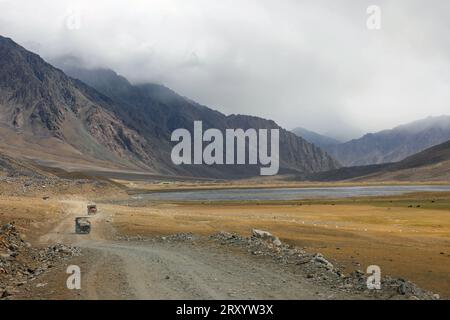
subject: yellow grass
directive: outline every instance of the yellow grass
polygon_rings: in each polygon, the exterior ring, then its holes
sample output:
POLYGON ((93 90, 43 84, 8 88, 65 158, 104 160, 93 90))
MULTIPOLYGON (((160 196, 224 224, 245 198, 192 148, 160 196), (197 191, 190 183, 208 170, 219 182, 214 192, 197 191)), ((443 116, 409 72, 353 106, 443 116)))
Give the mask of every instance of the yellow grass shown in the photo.
POLYGON ((0 196, 0 225, 7 223, 15 222, 16 226, 21 233, 22 237, 28 240, 36 240, 41 235, 49 230, 60 220, 63 213, 60 203, 55 200, 51 200, 45 201, 41 198, 33 197, 14 197, 0 196))
POLYGON ((319 251, 343 264, 348 272, 358 269, 364 270, 368 265, 379 265, 384 273, 413 280, 420 285, 448 297, 450 296, 450 211, 415 208, 387 207, 345 204, 335 205, 263 205, 248 204, 242 205, 162 204, 152 204, 146 207, 132 207, 108 205, 103 209, 114 213, 114 224, 122 234, 162 235, 180 232, 190 232, 207 235, 220 231, 236 232, 245 235, 250 235, 252 228, 258 228, 270 231, 286 242, 302 247, 313 252, 319 251))
POLYGON ((189 182, 185 181, 156 181, 152 182, 142 181, 135 181, 116 179, 112 180, 126 187, 130 193, 155 192, 191 190, 209 190, 232 189, 245 189, 284 188, 330 187, 376 186, 411 185, 450 185, 449 180, 437 181, 416 181, 412 182, 398 181, 384 181, 362 182, 303 182, 258 178, 253 179, 234 181, 221 181, 209 182, 193 181, 189 182))
MULTIPOLYGON (((434 291, 450 299, 450 193, 424 193, 401 196, 360 199, 282 201, 271 202, 221 203, 217 202, 195 203, 150 203, 141 207, 129 207, 125 205, 103 203, 98 199, 99 210, 113 217, 113 224, 120 233, 132 235, 165 235, 181 232, 189 232, 206 235, 221 231, 237 232, 243 235, 250 235, 252 228, 268 230, 278 236, 284 241, 302 247, 311 252, 320 252, 344 265, 347 273, 357 269, 364 270, 369 265, 375 264, 380 266, 384 274, 410 279, 423 287, 434 291)), ((64 213, 60 201, 62 196, 58 190, 46 190, 45 195, 51 194, 50 200, 44 201, 40 196, 0 196, 0 223, 16 221, 22 234, 29 240, 34 240, 47 232, 63 218, 64 213)), ((85 188, 69 187, 70 197, 74 197, 77 193, 88 198, 102 198, 107 201, 126 197, 120 190, 108 188, 104 189, 90 186, 85 188)), ((11 185, 2 185, 7 190, 11 189, 11 185)))

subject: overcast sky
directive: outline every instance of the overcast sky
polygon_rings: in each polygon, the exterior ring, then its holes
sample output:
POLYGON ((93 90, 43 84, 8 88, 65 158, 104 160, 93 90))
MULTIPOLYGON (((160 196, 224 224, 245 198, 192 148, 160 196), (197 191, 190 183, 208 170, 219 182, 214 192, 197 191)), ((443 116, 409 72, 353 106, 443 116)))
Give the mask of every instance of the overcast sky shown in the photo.
POLYGON ((450 0, 389 0, 385 1, 345 0, 279 0, 275 1, 253 0, 94 0, 87 1, 0 0, 0 34, 12 38, 17 42, 47 59, 70 54, 81 58, 91 67, 110 67, 134 82, 155 82, 163 84, 192 99, 228 114, 235 113, 251 114, 273 119, 288 129, 300 126, 322 133, 331 133, 335 135, 356 135, 360 132, 376 131, 432 115, 450 114, 450 0), (369 16, 366 11, 369 5, 378 5, 381 10, 381 30, 369 30, 366 23, 369 16))

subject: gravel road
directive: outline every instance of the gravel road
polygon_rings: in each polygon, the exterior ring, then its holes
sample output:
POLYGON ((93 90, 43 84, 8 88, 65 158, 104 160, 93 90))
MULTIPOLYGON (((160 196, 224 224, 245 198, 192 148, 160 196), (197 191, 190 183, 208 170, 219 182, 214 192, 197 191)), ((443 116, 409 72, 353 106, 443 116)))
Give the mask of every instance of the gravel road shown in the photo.
POLYGON ((302 274, 298 274, 273 261, 227 248, 195 242, 136 242, 111 240, 114 232, 110 222, 112 217, 102 211, 92 218, 92 233, 88 235, 75 235, 74 230, 74 218, 86 209, 86 202, 81 200, 64 201, 65 209, 65 218, 53 231, 41 238, 43 244, 59 242, 82 247, 87 263, 82 272, 82 298, 87 299, 353 299, 359 297, 321 286, 311 282, 302 274))

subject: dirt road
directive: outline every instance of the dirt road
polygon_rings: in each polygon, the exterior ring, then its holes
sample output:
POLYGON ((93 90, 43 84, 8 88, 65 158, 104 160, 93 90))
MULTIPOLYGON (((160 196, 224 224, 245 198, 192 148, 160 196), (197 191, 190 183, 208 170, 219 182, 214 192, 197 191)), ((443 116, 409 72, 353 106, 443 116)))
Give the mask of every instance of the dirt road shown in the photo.
POLYGON ((74 233, 74 218, 85 212, 87 202, 82 200, 68 200, 63 202, 65 209, 64 219, 54 230, 40 239, 43 244, 59 242, 83 247, 85 254, 82 275, 82 289, 80 294, 82 299, 339 299, 360 298, 334 290, 319 286, 311 282, 303 275, 297 274, 270 260, 266 260, 222 248, 193 242, 143 242, 113 241, 114 230, 111 224, 112 215, 101 210, 96 216, 92 217, 92 233, 88 235, 78 235, 74 233))

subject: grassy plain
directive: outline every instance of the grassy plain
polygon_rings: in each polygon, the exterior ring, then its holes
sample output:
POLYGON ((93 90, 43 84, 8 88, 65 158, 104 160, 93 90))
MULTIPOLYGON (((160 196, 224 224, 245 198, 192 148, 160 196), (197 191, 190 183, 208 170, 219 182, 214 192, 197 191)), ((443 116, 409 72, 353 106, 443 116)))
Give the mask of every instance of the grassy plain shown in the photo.
MULTIPOLYGON (((127 196, 123 188, 90 186, 68 188, 63 195, 61 186, 51 190, 46 188, 29 196, 19 187, 16 191, 12 185, 3 185, 0 197, 0 223, 15 221, 22 234, 32 242, 45 234, 65 217, 61 200, 78 198, 97 202, 99 209, 111 216, 111 224, 119 234, 150 236, 157 235, 167 235, 182 232, 191 232, 195 234, 208 235, 221 231, 236 232, 243 235, 250 235, 253 227, 269 231, 284 241, 312 252, 320 252, 345 267, 345 271, 364 270, 370 265, 379 265, 383 273, 412 280, 421 286, 438 293, 443 297, 450 298, 450 193, 419 193, 388 197, 367 198, 287 201, 183 202, 138 202, 127 196), (45 201, 42 196, 50 196, 45 201)), ((128 182, 123 185, 132 193, 146 188, 145 184, 138 182, 128 182)), ((147 191, 157 185, 167 188, 165 184, 158 183, 147 186, 147 191)), ((213 188, 223 188, 224 184, 217 184, 213 188)), ((186 188, 195 188, 195 184, 190 183, 186 188)), ((173 188, 178 189, 176 184, 168 184, 173 188)), ((274 186, 268 182, 263 187, 274 186)), ((208 187, 201 184, 200 188, 208 187)))
POLYGON ((379 265, 383 273, 412 280, 421 286, 438 293, 445 297, 450 297, 450 193, 418 193, 392 197, 362 198, 331 200, 216 202, 160 202, 136 203, 130 202, 126 205, 106 204, 104 208, 114 214, 114 225, 120 233, 146 236, 171 234, 181 232, 189 232, 206 235, 221 231, 234 232, 245 235, 250 235, 253 228, 268 230, 285 242, 302 247, 311 252, 320 252, 336 261, 345 267, 346 271, 364 270, 370 265, 379 265))

